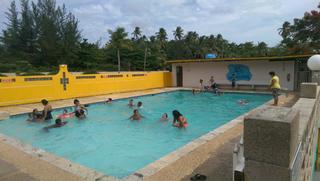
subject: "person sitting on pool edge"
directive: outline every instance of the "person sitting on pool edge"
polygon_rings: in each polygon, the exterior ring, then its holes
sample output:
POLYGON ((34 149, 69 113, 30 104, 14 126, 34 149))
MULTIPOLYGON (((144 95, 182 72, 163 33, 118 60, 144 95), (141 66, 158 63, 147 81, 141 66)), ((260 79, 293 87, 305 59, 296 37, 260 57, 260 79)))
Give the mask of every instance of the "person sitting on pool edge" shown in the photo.
POLYGON ((133 107, 134 105, 133 99, 130 99, 128 105, 129 107, 133 107))
POLYGON ((25 121, 35 122, 43 120, 42 119, 42 113, 37 110, 39 109, 33 109, 32 113, 30 113, 28 114, 29 118, 25 121))
POLYGON ((179 111, 175 110, 172 112, 173 116, 173 126, 180 128, 186 128, 188 126, 187 119, 184 117, 183 116, 179 111))
POLYGON ((140 100, 137 104, 138 109, 139 108, 143 108, 142 102, 140 100))
POLYGON ((67 124, 67 123, 65 120, 63 123, 61 119, 56 119, 55 122, 55 124, 42 128, 45 130, 48 130, 52 128, 59 128, 67 124))
POLYGON ((88 114, 88 111, 86 107, 79 103, 81 102, 77 99, 75 99, 74 102, 75 107, 75 111, 74 112, 76 117, 80 119, 82 119, 86 117, 85 112, 85 110, 88 114))
POLYGON ((108 98, 104 104, 111 104, 113 100, 111 99, 113 98, 108 98))
POLYGON ((75 113, 74 112, 68 113, 68 111, 69 110, 65 109, 63 110, 63 114, 58 115, 57 118, 60 119, 64 119, 71 118, 75 116, 75 113))
POLYGON ((138 109, 135 109, 133 112, 133 114, 130 118, 130 120, 141 120, 142 117, 139 112, 138 109))

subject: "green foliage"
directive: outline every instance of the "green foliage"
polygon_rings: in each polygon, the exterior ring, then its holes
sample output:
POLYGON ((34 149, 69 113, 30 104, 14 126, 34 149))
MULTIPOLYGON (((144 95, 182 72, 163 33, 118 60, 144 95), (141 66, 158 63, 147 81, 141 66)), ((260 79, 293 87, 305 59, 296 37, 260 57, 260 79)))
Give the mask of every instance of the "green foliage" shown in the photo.
POLYGON ((306 12, 302 18, 295 18, 292 24, 287 21, 283 23, 282 27, 278 29, 279 33, 282 37, 281 45, 287 49, 292 54, 297 54, 320 53, 320 35, 319 37, 320 31, 320 2, 317 10, 313 10, 310 12, 306 12))
POLYGON ((114 30, 108 30, 109 40, 102 48, 99 42, 91 43, 86 39, 82 37, 78 27, 79 22, 74 15, 67 11, 64 5, 60 6, 56 4, 55 0, 39 0, 35 1, 27 0, 20 0, 19 7, 16 6, 16 2, 12 1, 6 13, 7 21, 6 26, 0 36, 0 72, 16 72, 20 74, 24 73, 30 75, 39 74, 36 72, 49 72, 49 74, 56 74, 58 64, 68 64, 70 71, 83 71, 87 73, 94 73, 98 71, 133 70, 159 70, 167 68, 164 63, 166 60, 204 58, 209 53, 215 53, 219 58, 228 57, 247 57, 272 56, 311 53, 320 53, 320 38, 319 34, 320 24, 320 10, 315 10, 306 13, 301 19, 297 18, 292 22, 284 22, 283 26, 278 30, 282 40, 280 44, 271 48, 264 42, 255 43, 250 41, 237 44, 237 43, 227 41, 221 34, 213 35, 200 35, 194 31, 185 32, 182 27, 179 26, 172 32, 174 39, 169 41, 167 31, 163 28, 150 37, 144 36, 140 27, 135 27, 130 38, 124 27, 119 27, 114 30))

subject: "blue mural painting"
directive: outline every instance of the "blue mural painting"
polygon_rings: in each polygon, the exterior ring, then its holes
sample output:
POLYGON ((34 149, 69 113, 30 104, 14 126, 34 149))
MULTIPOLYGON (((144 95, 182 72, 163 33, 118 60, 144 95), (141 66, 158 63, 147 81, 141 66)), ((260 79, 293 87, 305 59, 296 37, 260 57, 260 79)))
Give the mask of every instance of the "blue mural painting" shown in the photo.
POLYGON ((243 80, 247 81, 251 80, 252 76, 252 75, 248 66, 241 64, 232 64, 228 65, 228 70, 229 70, 226 76, 229 81, 232 81, 233 75, 234 73, 236 80, 236 81, 243 80))

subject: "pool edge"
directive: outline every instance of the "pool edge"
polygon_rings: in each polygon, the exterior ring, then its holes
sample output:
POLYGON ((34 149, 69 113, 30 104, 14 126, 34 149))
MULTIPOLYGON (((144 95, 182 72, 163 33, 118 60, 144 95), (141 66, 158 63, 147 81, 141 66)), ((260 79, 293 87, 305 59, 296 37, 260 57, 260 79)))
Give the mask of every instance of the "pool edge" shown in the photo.
MULTIPOLYGON (((269 103, 269 101, 245 113, 213 130, 188 143, 174 151, 169 153, 157 160, 138 170, 132 174, 128 176, 121 179, 111 176, 105 174, 84 166, 71 161, 62 157, 57 156, 39 148, 34 147, 31 145, 22 142, 17 139, 8 136, 0 133, 0 141, 17 149, 25 153, 55 166, 63 170, 87 180, 104 181, 102 180, 115 181, 137 181, 145 179, 153 175, 162 169, 178 160, 179 159, 187 155, 194 150, 204 144, 212 140, 217 136, 224 133, 237 125, 242 123, 244 116, 264 105, 269 103)), ((157 90, 158 92, 147 93, 147 92, 138 95, 124 96, 119 98, 115 98, 115 100, 131 98, 131 97, 148 96, 146 95, 158 94, 183 90, 191 90, 191 88, 165 88, 157 90)), ((239 93, 247 93, 262 94, 266 94, 266 92, 238 91, 226 91, 224 92, 239 93)), ((94 101, 86 104, 90 104, 102 102, 103 101, 94 101)), ((67 106, 58 106, 53 109, 63 108, 67 106)), ((14 114, 14 115, 25 114, 23 113, 14 114)))

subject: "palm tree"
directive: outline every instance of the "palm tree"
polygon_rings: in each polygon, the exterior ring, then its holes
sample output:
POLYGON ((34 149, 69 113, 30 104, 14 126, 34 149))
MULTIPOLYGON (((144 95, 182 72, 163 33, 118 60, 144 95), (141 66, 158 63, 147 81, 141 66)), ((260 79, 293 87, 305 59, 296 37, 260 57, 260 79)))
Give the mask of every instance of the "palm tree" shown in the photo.
POLYGON ((108 45, 116 49, 117 49, 118 65, 118 71, 120 72, 121 67, 120 66, 121 61, 120 60, 120 49, 125 48, 130 48, 130 43, 129 39, 127 39, 128 34, 123 27, 117 27, 115 31, 109 30, 108 31, 108 32, 110 36, 109 44, 108 45))
POLYGON ((165 49, 165 45, 167 38, 168 40, 166 30, 164 28, 160 28, 159 30, 160 31, 156 33, 156 37, 157 39, 160 43, 160 44, 163 51, 165 49))
POLYGON ((282 28, 280 28, 278 29, 279 33, 282 37, 283 39, 287 39, 287 38, 290 33, 290 23, 287 21, 283 23, 282 28))
POLYGON ((173 30, 173 34, 175 38, 175 40, 181 40, 183 36, 183 30, 179 25, 174 32, 173 30))
POLYGON ((132 32, 133 38, 134 40, 138 40, 141 36, 142 30, 141 32, 140 27, 135 27, 134 31, 132 32))

